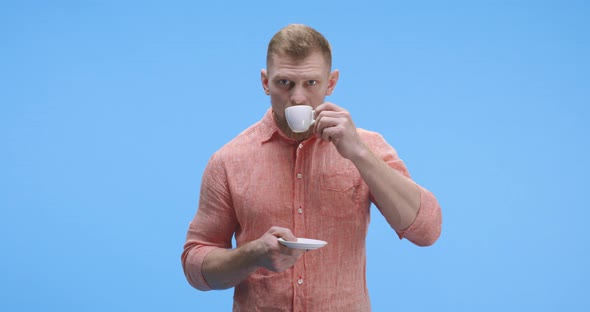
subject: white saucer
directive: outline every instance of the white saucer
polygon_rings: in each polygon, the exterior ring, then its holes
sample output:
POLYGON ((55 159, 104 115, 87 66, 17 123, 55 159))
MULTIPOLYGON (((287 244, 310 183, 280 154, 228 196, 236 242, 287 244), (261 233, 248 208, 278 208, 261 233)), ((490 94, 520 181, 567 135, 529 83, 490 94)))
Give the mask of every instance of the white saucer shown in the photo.
POLYGON ((290 248, 311 250, 316 249, 323 247, 327 244, 327 242, 320 240, 311 239, 305 238, 298 238, 296 242, 291 241, 287 241, 282 238, 278 238, 278 241, 282 244, 290 248))

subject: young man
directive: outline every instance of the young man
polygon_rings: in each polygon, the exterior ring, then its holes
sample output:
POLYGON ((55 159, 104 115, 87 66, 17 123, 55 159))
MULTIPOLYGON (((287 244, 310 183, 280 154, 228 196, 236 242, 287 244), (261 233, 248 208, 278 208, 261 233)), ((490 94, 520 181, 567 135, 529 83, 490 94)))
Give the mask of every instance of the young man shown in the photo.
POLYGON ((262 119, 224 146, 212 156, 203 175, 198 211, 189 228, 182 258, 184 272, 190 284, 201 290, 235 288, 234 311, 371 311, 365 275, 365 241, 369 220, 369 209, 372 201, 399 236, 421 246, 432 245, 440 235, 442 217, 439 205, 432 194, 411 180, 406 168, 393 149, 379 134, 356 128, 349 113, 335 104, 323 100, 333 93, 340 72, 331 70, 331 49, 327 40, 312 28, 302 25, 289 25, 278 32, 270 41, 267 53, 267 69, 261 71, 261 82, 265 93, 270 96, 271 107, 262 119), (285 108, 295 105, 308 105, 314 107, 316 122, 306 133, 293 133, 285 120, 285 108), (326 247, 311 251, 289 248, 279 243, 278 238, 294 242, 298 236, 328 241, 326 247), (236 237, 237 247, 232 249, 232 235, 236 237))

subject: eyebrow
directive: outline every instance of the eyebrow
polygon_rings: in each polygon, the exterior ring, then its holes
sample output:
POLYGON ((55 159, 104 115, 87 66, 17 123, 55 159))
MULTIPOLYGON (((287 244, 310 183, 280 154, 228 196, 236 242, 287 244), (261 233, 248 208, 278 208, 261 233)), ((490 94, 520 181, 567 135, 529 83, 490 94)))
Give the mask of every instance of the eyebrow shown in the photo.
MULTIPOLYGON (((321 75, 303 75, 297 78, 301 78, 301 80, 319 80, 322 78, 321 75)), ((276 81, 277 80, 286 79, 288 80, 292 80, 292 76, 287 74, 279 73, 275 76, 276 81)))

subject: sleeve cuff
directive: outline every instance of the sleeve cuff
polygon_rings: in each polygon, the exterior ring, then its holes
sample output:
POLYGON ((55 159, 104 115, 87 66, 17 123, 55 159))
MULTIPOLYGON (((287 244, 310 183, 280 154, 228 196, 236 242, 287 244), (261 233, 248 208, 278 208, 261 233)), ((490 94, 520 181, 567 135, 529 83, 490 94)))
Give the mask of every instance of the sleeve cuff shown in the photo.
POLYGON ((439 238, 441 231, 442 218, 440 206, 432 193, 425 189, 419 186, 420 192, 420 207, 415 220, 407 229, 396 231, 400 239, 406 238, 418 246, 430 246, 439 238))
POLYGON ((208 253, 217 248, 213 246, 199 246, 189 253, 184 263, 184 272, 187 279, 192 286, 202 291, 207 291, 212 289, 207 282, 204 277, 202 273, 202 268, 204 260, 208 253))

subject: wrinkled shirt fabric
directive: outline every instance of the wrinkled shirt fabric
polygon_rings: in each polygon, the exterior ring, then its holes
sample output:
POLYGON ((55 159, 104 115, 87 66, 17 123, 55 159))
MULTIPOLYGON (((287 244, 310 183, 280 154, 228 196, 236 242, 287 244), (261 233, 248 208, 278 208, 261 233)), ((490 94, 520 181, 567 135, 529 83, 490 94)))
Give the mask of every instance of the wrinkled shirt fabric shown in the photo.
MULTIPOLYGON (((235 287, 233 311, 371 311, 365 273, 366 256, 365 243, 370 217, 371 202, 380 209, 353 163, 340 156, 333 144, 314 136, 302 142, 297 142, 285 136, 278 128, 269 109, 261 120, 240 134, 212 156, 203 174, 198 211, 189 226, 181 261, 189 284, 200 290, 211 290, 201 272, 203 261, 209 252, 217 248, 232 248, 233 234, 238 247, 257 239, 273 226, 289 228, 296 237, 319 239, 328 242, 325 247, 307 252, 287 271, 278 274, 261 268, 235 287)), ((418 245, 430 245, 439 237, 442 219, 440 208, 434 195, 419 185, 421 205, 415 220, 407 229, 396 231, 400 238, 405 238, 418 245)), ((392 168, 410 179, 408 171, 394 149, 378 133, 357 129, 368 148, 392 168)))

